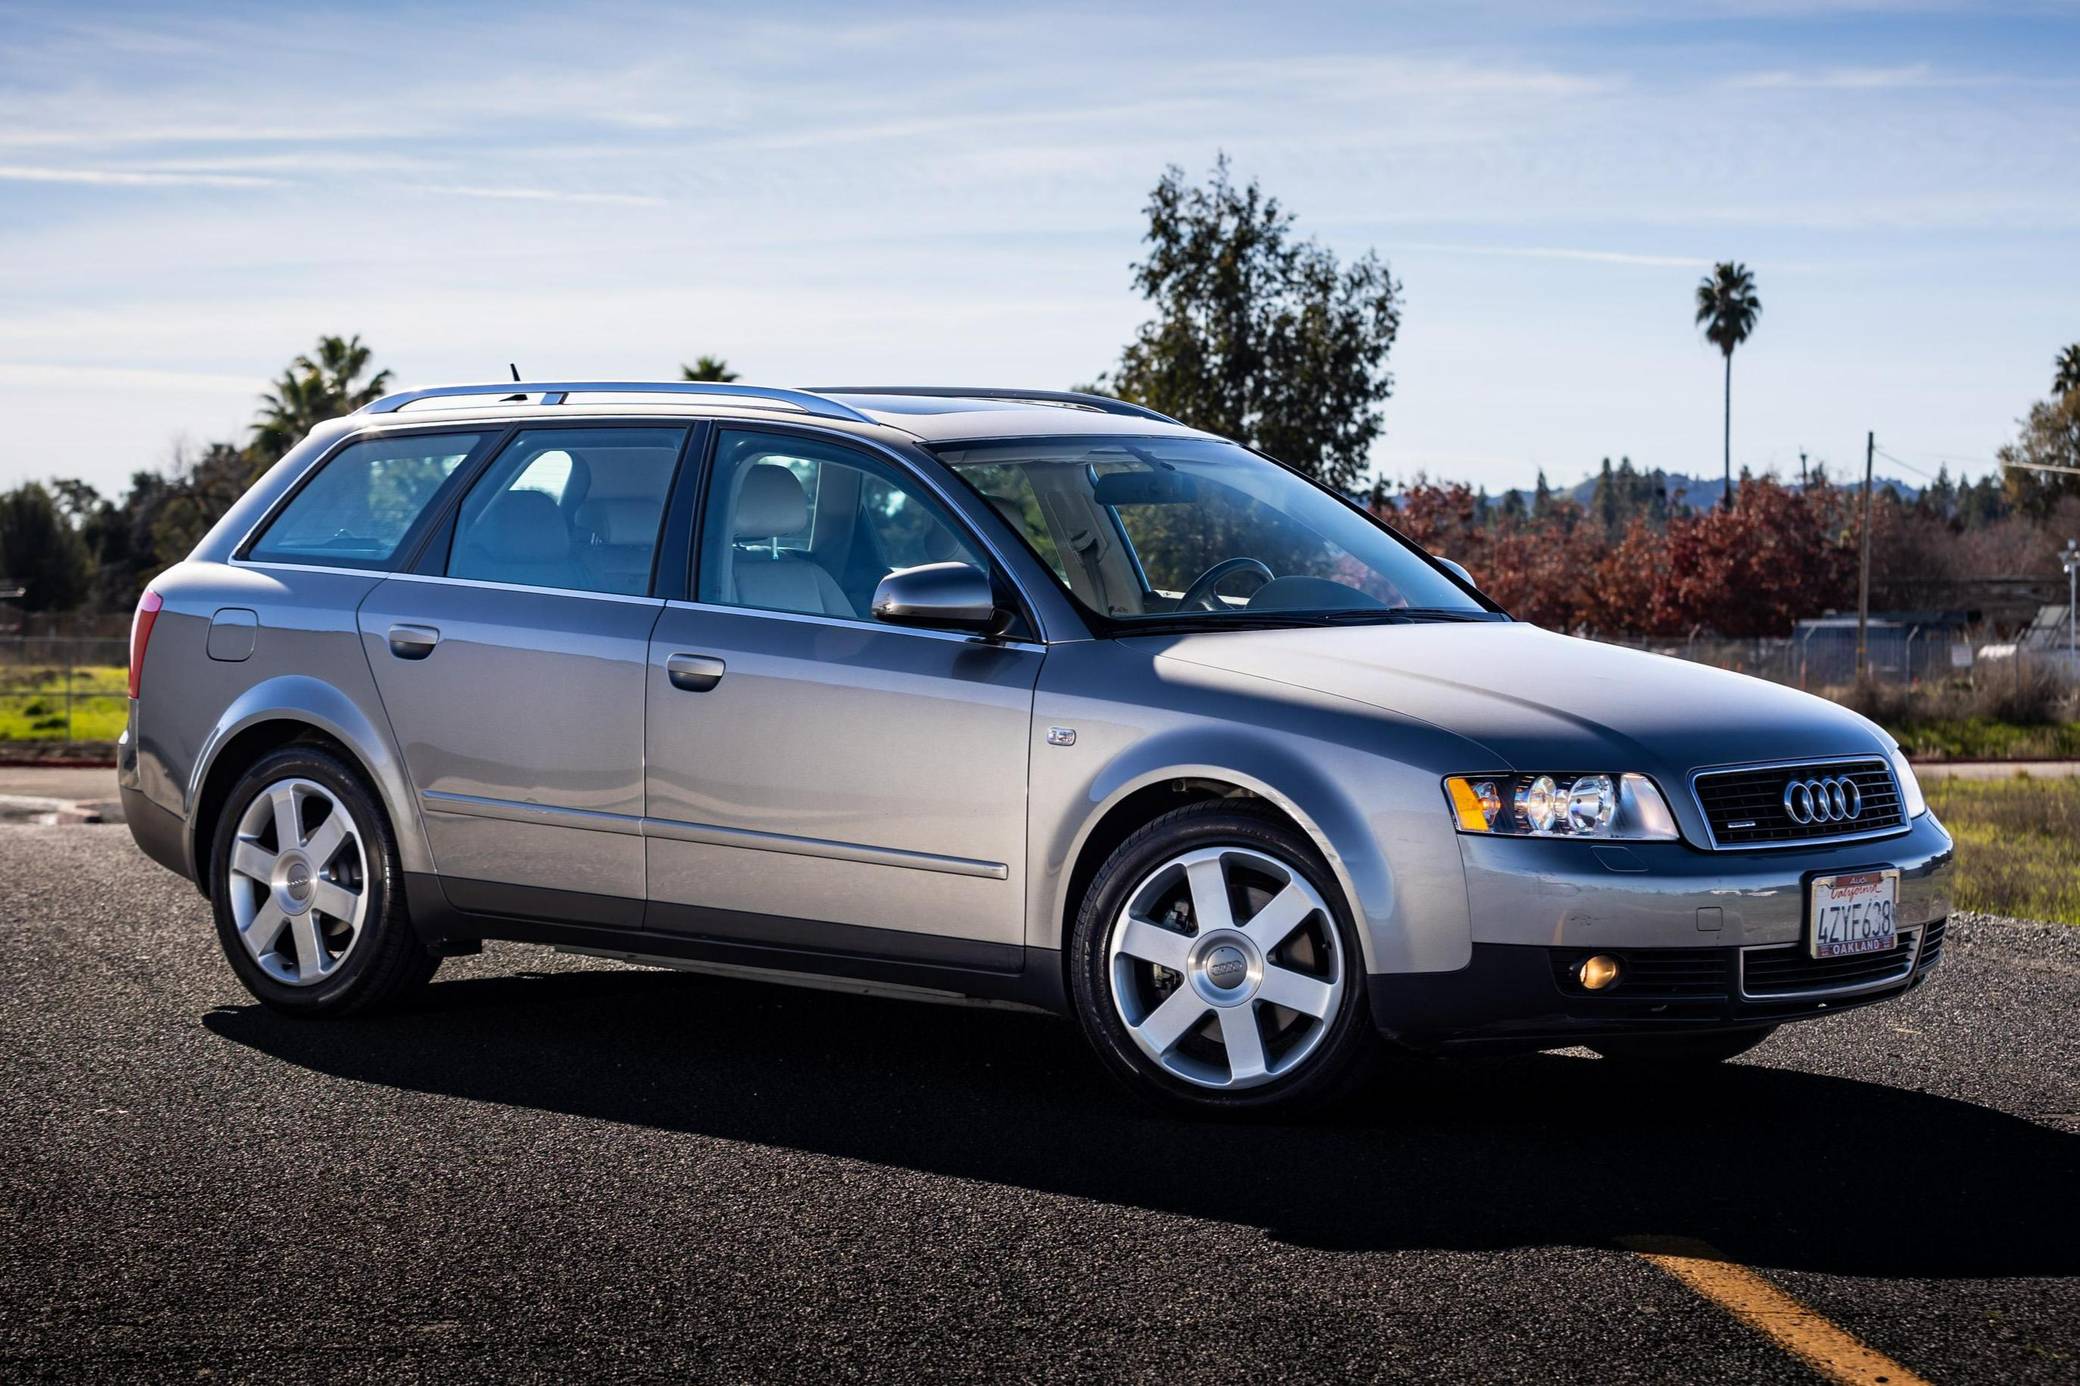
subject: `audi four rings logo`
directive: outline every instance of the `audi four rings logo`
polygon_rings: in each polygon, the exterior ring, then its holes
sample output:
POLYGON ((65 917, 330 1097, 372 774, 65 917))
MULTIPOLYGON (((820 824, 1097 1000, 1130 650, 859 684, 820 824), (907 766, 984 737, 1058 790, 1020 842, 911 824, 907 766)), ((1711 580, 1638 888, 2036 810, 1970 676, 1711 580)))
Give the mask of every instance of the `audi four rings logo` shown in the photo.
POLYGON ((1848 822, 1855 820, 1861 813, 1862 796, 1859 788, 1850 776, 1829 777, 1790 781, 1784 790, 1782 804, 1787 815, 1796 823, 1802 825, 1848 822))

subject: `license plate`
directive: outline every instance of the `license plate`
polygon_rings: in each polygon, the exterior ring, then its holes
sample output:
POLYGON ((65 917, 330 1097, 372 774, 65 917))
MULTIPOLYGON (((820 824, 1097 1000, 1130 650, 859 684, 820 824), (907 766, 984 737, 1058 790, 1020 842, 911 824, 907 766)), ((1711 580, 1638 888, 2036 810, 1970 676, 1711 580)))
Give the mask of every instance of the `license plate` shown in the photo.
POLYGON ((1809 944, 1812 957, 1819 959, 1883 952, 1897 944, 1896 911, 1899 873, 1895 868, 1861 872, 1814 877, 1811 883, 1809 915, 1809 944))

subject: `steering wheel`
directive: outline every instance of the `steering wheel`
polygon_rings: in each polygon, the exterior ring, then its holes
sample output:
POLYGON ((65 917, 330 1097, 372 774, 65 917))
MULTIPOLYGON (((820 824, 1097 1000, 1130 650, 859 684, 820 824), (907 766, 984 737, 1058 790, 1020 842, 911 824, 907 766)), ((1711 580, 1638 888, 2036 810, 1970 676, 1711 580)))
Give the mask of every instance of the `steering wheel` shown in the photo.
POLYGON ((1274 580, 1277 575, 1265 564, 1254 557, 1238 556, 1217 562, 1202 573, 1190 586, 1179 600, 1178 610, 1188 609, 1196 605, 1210 611, 1221 610, 1214 595, 1215 588, 1228 576, 1238 571, 1251 570, 1261 575, 1261 586, 1274 580))

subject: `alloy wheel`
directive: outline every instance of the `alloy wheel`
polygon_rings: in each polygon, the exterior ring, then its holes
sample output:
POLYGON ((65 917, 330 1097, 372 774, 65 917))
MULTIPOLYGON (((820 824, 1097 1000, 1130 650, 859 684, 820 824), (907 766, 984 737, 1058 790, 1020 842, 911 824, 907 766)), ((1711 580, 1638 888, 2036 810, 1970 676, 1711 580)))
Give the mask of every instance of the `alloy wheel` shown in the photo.
POLYGON ((275 782, 251 799, 242 816, 230 849, 228 881, 231 907, 239 938, 258 965, 271 979, 289 986, 311 986, 336 974, 361 936, 368 911, 368 867, 365 847, 347 808, 331 790, 311 779, 291 778, 275 782))
POLYGON ((1322 894, 1294 868, 1267 853, 1240 847, 1216 847, 1184 853, 1153 869, 1132 890, 1107 942, 1113 1006, 1137 1048, 1166 1072, 1195 1086, 1229 1090, 1255 1087, 1294 1072, 1318 1049, 1341 1005, 1348 972, 1338 929, 1322 894))

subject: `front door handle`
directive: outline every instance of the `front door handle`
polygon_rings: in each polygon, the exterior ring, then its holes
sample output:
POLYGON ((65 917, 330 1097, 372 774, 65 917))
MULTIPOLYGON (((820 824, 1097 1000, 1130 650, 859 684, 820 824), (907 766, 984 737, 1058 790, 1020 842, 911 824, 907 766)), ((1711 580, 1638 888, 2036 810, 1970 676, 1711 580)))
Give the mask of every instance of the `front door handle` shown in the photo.
POLYGON ((721 658, 687 653, 675 653, 667 658, 666 667, 669 680, 675 687, 685 691, 704 692, 716 687, 726 671, 726 664, 721 658))
POLYGON ((390 651, 395 657, 412 660, 425 659, 439 642, 440 633, 436 628, 416 625, 398 624, 390 627, 387 634, 390 651))

